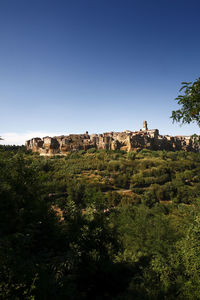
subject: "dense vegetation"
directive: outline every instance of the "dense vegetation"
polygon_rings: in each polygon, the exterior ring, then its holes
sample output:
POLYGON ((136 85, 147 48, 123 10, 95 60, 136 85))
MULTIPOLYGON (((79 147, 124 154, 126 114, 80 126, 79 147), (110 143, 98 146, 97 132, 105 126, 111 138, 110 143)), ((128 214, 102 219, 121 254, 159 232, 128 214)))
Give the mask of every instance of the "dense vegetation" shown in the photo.
POLYGON ((200 299, 200 258, 199 254, 200 228, 200 154, 196 153, 156 151, 143 150, 139 153, 114 151, 93 150, 74 152, 64 157, 60 156, 49 158, 30 153, 19 147, 0 147, 0 299, 67 299, 71 300, 94 299, 115 299, 119 300, 146 299, 200 299))

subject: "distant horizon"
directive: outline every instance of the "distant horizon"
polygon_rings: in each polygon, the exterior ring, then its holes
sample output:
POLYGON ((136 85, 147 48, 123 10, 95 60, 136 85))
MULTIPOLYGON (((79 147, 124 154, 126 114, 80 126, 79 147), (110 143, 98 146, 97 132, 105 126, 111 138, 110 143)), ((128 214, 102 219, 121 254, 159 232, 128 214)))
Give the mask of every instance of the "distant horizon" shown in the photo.
POLYGON ((199 0, 191 0, 189 5, 187 0, 168 1, 152 0, 137 1, 133 0, 78 0, 74 1, 32 0, 0 1, 0 36, 1 40, 0 55, 0 101, 1 105, 0 134, 5 140, 0 143, 15 144, 24 144, 25 140, 36 133, 43 135, 77 133, 88 131, 93 133, 111 131, 135 130, 140 129, 142 121, 146 119, 150 128, 158 128, 161 134, 178 135, 191 135, 199 132, 199 127, 194 124, 185 125, 181 127, 177 124, 173 124, 170 117, 173 110, 177 110, 179 106, 174 99, 178 96, 182 81, 193 81, 200 77, 200 41, 199 37, 200 20, 199 16, 200 4, 199 0))
MULTIPOLYGON (((100 130, 96 132, 91 132, 88 130, 78 132, 63 132, 65 133, 57 132, 43 132, 37 131, 21 133, 15 133, 13 132, 2 134, 1 137, 4 140, 0 140, 0 145, 25 145, 25 142, 30 139, 40 137, 38 138, 43 138, 47 136, 51 137, 64 135, 75 134, 83 134, 87 131, 88 131, 89 135, 94 134, 102 134, 108 132, 123 132, 127 130, 133 131, 139 131, 142 127, 142 121, 140 125, 140 128, 135 128, 119 130, 110 130, 102 131, 100 130)), ((160 135, 179 136, 190 136, 194 134, 198 134, 198 132, 197 131, 192 133, 186 134, 184 134, 184 127, 188 128, 188 132, 191 132, 191 124, 189 125, 179 125, 179 127, 177 127, 181 130, 176 134, 170 134, 166 132, 161 132, 159 128, 152 128, 148 126, 148 130, 154 129, 158 129, 160 134, 160 135)))

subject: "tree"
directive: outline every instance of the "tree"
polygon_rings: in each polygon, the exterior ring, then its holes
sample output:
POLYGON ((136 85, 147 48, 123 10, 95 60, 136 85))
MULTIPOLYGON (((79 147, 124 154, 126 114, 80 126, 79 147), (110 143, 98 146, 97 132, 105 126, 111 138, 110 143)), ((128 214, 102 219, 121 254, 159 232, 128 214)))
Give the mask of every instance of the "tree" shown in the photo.
POLYGON ((182 82, 182 86, 179 92, 183 91, 184 93, 183 95, 181 94, 175 99, 181 107, 181 108, 177 110, 172 112, 171 118, 176 122, 181 122, 182 124, 187 123, 196 122, 199 127, 200 127, 200 78, 197 79, 197 80, 192 83, 193 82, 182 82))
POLYGON ((101 208, 104 202, 104 194, 94 189, 87 188, 87 200, 89 204, 93 200, 97 209, 91 211, 90 215, 81 211, 80 206, 83 197, 82 184, 77 185, 69 193, 66 205, 63 209, 63 221, 58 217, 52 205, 52 201, 48 199, 35 160, 21 153, 8 157, 0 151, 0 299, 32 300, 37 299, 67 299, 71 300, 102 299, 116 299, 116 295, 124 290, 127 283, 122 272, 124 268, 114 262, 114 258, 118 252, 120 244, 118 240, 114 226, 110 226, 108 217, 101 208))
POLYGON ((189 227, 185 237, 179 244, 179 248, 178 250, 180 255, 181 261, 182 266, 183 264, 185 271, 184 269, 185 281, 183 287, 182 286, 183 299, 200 299, 200 275, 199 271, 200 267, 199 244, 200 240, 200 218, 199 213, 195 218, 193 222, 189 227))

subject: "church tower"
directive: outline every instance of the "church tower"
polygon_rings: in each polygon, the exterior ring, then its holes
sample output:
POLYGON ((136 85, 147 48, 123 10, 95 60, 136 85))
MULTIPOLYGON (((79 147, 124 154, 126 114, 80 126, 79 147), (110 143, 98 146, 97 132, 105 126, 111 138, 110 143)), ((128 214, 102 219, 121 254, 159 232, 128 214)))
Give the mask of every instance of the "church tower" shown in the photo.
POLYGON ((148 130, 147 123, 147 121, 143 121, 143 126, 142 131, 144 131, 148 130))

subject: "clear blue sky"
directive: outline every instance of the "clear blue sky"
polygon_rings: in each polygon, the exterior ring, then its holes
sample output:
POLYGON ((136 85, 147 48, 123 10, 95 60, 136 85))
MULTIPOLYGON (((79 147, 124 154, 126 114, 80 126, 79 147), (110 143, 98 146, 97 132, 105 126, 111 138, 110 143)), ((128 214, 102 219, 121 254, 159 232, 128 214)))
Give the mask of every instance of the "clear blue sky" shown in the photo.
POLYGON ((29 134, 54 134, 81 133, 87 130, 91 133, 108 131, 135 130, 140 129, 143 120, 147 120, 150 128, 158 128, 162 134, 191 134, 199 132, 199 128, 193 124, 181 127, 171 122, 170 116, 172 110, 178 108, 174 99, 177 95, 182 81, 192 81, 200 77, 200 0, 195 0, 142 0, 53 0, 0 0, 0 102, 1 106, 0 129, 0 134, 6 138, 5 143, 19 142, 29 134))

